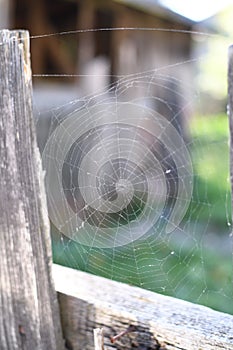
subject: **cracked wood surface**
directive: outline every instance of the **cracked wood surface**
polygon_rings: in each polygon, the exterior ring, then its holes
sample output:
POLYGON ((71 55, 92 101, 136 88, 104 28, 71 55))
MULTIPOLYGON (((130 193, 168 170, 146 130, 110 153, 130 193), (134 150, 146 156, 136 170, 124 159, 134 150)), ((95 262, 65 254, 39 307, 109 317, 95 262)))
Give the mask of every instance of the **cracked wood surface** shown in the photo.
POLYGON ((32 111, 32 92, 29 44, 29 32, 21 30, 0 30, 0 37, 0 350, 59 350, 64 348, 61 332, 57 299, 51 277, 52 257, 50 242, 49 227, 40 155, 36 142, 36 136, 32 111))
POLYGON ((233 316, 215 311, 206 307, 155 293, 125 284, 53 264, 53 271, 56 289, 59 293, 59 298, 64 335, 69 349, 76 350, 94 350, 93 329, 97 327, 104 328, 105 340, 105 350, 122 349, 149 350, 171 350, 175 349, 196 350, 233 349, 233 316), (124 330, 130 325, 134 325, 137 330, 124 336, 112 344, 109 338, 124 330))

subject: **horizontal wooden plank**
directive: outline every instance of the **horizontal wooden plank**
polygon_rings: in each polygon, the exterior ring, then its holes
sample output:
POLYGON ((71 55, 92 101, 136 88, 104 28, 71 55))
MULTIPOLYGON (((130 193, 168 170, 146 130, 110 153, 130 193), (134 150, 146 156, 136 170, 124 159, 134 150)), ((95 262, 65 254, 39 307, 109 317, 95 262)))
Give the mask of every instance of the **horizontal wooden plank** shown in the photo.
POLYGON ((134 349, 143 350, 181 349, 194 350, 233 349, 233 316, 215 311, 209 308, 161 295, 136 287, 106 279, 54 264, 53 271, 55 287, 59 294, 64 335, 66 339, 68 349, 77 350, 89 350, 94 349, 93 329, 97 327, 103 327, 105 336, 105 350, 112 349, 134 349), (134 331, 111 343, 111 337, 124 330, 131 325, 135 325, 134 331))

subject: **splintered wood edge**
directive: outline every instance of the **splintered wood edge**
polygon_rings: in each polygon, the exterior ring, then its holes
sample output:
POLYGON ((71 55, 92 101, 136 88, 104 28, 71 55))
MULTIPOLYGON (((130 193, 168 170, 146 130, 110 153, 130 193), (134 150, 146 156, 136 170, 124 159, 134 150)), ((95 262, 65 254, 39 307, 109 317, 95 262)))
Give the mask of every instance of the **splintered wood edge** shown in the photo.
POLYGON ((4 43, 9 40, 15 41, 16 46, 17 44, 22 52, 23 66, 24 67, 23 71, 25 80, 25 84, 27 84, 31 83, 32 75, 31 69, 30 52, 30 39, 29 32, 26 30, 14 30, 2 29, 1 31, 1 35, 3 42, 4 43))
MULTIPOLYGON (((116 324, 118 328, 122 322, 122 330, 129 324, 141 327, 148 330, 154 337, 159 344, 165 344, 163 349, 233 349, 233 316, 215 311, 209 308, 152 292, 139 288, 93 275, 54 264, 53 267, 53 276, 56 290, 59 294, 61 306, 64 304, 65 313, 69 313, 69 319, 72 319, 72 313, 77 324, 80 324, 79 314, 81 318, 83 313, 79 310, 81 303, 85 304, 85 308, 92 309, 88 316, 91 320, 93 328, 99 327, 110 328, 113 330, 116 324)), ((71 337, 72 330, 67 330, 71 337)))
POLYGON ((94 340, 95 350, 104 350, 104 341, 103 328, 95 328, 94 331, 94 340))

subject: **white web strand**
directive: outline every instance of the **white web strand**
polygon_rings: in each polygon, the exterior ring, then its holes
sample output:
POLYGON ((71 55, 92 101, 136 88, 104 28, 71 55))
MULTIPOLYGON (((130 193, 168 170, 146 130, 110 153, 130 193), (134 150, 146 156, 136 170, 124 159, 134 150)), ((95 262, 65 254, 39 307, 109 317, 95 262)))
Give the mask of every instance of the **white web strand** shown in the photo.
POLYGON ((155 31, 162 32, 181 33, 186 34, 191 34, 201 36, 205 36, 210 37, 217 36, 217 34, 206 32, 187 30, 166 28, 148 27, 115 27, 113 28, 99 28, 79 29, 66 31, 53 33, 42 34, 31 36, 31 39, 37 39, 47 37, 65 35, 70 35, 82 33, 95 32, 116 31, 144 31, 151 32, 155 31))
MULTIPOLYGON (((189 111, 196 97, 187 99, 181 91, 193 89, 177 77, 176 68, 191 64, 203 58, 198 58, 168 64, 160 67, 126 75, 104 75, 118 79, 115 83, 107 87, 105 92, 99 91, 48 110, 52 115, 52 128, 43 151, 43 163, 46 170, 46 185, 54 245, 57 249, 55 258, 58 262, 93 273, 192 301, 198 301, 206 304, 213 294, 206 278, 206 269, 208 258, 203 248, 204 235, 207 230, 209 222, 199 228, 199 220, 201 216, 198 197, 195 202, 192 197, 193 181, 193 168, 189 149, 195 141, 189 139, 185 140, 181 131, 177 129, 177 119, 189 111), (187 211, 191 200, 193 204, 187 217, 187 211), (202 253, 197 260, 197 251, 202 253)), ((119 30, 158 31, 165 30, 160 28, 104 28, 73 31, 33 36, 33 40, 46 36, 61 35, 68 35, 93 31, 119 30)), ((34 74, 35 77, 65 77, 74 76, 85 77, 85 74, 74 75, 34 74)), ((214 292, 223 298, 230 298, 233 290, 223 289, 214 292)), ((205 205, 211 214, 211 206, 206 192, 205 205)), ((199 35, 210 36, 208 33, 186 32, 199 35)))

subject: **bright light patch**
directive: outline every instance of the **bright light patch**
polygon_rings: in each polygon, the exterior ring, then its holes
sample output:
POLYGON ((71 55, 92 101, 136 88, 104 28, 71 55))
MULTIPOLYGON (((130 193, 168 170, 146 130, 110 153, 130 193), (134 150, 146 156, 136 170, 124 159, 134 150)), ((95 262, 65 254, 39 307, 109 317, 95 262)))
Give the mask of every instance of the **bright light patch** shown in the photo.
POLYGON ((173 11, 177 13, 194 21, 198 22, 206 19, 212 16, 222 9, 226 6, 231 4, 233 2, 230 0, 204 0, 206 1, 200 0, 192 1, 192 2, 185 0, 160 0, 160 3, 168 8, 173 11))

